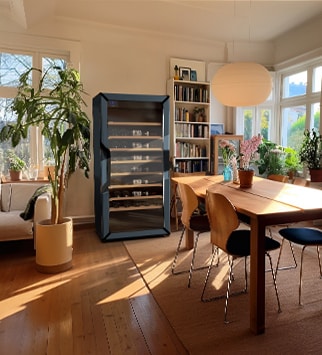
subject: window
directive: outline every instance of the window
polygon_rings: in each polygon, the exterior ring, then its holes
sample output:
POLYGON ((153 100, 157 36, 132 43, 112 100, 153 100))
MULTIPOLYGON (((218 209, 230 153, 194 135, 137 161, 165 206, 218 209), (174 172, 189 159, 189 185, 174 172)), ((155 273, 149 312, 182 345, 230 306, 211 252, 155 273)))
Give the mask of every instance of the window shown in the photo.
POLYGON ((283 85, 282 83, 283 91, 283 98, 287 98, 299 96, 304 95, 306 94, 307 86, 307 71, 304 71, 299 73, 293 74, 289 76, 285 76, 283 79, 283 85))
POLYGON ((273 84, 273 88, 272 93, 265 103, 255 107, 241 108, 236 108, 236 134, 243 134, 245 139, 249 139, 251 136, 261 133, 264 138, 274 142, 283 146, 289 146, 299 151, 302 142, 304 130, 313 128, 320 129, 320 110, 322 71, 322 58, 303 64, 291 69, 286 69, 274 75, 272 72, 273 84), (280 90, 280 95, 276 92, 280 90))
MULTIPOLYGON (((62 56, 48 55, 39 53, 18 53, 0 52, 0 129, 9 122, 14 122, 16 118, 11 110, 12 101, 16 94, 16 88, 19 82, 19 76, 32 67, 42 68, 43 72, 47 70, 53 65, 65 68, 67 64, 67 58, 62 56)), ((48 145, 43 139, 40 127, 31 127, 28 138, 19 144, 14 150, 16 154, 24 160, 29 168, 39 168, 42 170, 45 158, 50 159, 50 153, 48 145)), ((13 150, 10 141, 0 143, 0 175, 8 175, 8 163, 6 157, 6 150, 13 150)), ((55 70, 46 84, 49 90, 52 86, 51 83, 57 81, 56 71, 55 70)), ((29 79, 32 80, 35 86, 40 78, 34 77, 29 79)))
POLYGON ((274 87, 275 87, 274 82, 275 74, 271 72, 273 86, 270 94, 266 101, 262 104, 255 107, 240 107, 236 109, 236 134, 240 134, 243 135, 245 140, 250 138, 255 135, 259 133, 266 139, 271 140, 275 139, 275 132, 272 128, 274 125, 273 109, 274 107, 274 96, 275 98, 274 87))
POLYGON ((303 65, 297 69, 293 69, 293 73, 281 74, 282 95, 280 102, 281 132, 281 144, 284 146, 289 146, 299 151, 303 138, 303 133, 305 129, 320 128, 320 99, 322 72, 322 66, 316 64, 303 65))

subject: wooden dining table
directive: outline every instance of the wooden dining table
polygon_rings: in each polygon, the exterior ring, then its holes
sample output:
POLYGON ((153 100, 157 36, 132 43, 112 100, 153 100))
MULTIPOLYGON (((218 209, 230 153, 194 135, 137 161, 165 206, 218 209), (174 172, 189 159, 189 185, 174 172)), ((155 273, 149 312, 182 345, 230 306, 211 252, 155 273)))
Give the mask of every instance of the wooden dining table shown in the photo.
MULTIPOLYGON (((322 190, 299 186, 287 183, 278 182, 258 177, 254 177, 253 185, 249 188, 240 188, 239 184, 232 182, 224 182, 222 174, 215 176, 194 176, 173 178, 173 182, 178 182, 190 185, 199 198, 205 199, 207 190, 220 193, 227 197, 235 207, 242 220, 244 218, 248 221, 251 231, 250 283, 250 329, 255 334, 260 334, 265 332, 265 246, 264 244, 266 227, 272 225, 312 220, 322 219, 322 190)), ((193 244, 193 232, 188 230, 186 234, 186 248, 192 248, 193 244)))

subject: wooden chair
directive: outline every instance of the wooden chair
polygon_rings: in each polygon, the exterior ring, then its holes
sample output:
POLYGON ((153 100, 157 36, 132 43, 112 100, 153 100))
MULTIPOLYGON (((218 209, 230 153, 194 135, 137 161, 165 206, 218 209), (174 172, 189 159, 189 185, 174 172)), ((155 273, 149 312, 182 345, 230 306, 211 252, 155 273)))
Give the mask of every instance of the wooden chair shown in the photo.
POLYGON ((294 178, 292 183, 295 185, 307 187, 309 186, 309 181, 303 178, 299 177, 296 177, 294 178))
MULTIPOLYGON (((177 183, 176 182, 172 182, 172 195, 170 205, 170 209, 171 217, 172 215, 175 219, 176 226, 176 230, 179 230, 179 221, 181 214, 181 208, 178 208, 178 204, 180 203, 180 197, 178 193, 177 183)), ((173 172, 172 177, 176 177, 193 176, 193 175, 198 176, 205 176, 207 172, 197 172, 189 173, 173 172)))
MULTIPOLYGON (((227 323, 228 304, 230 293, 230 288, 233 277, 233 263, 235 259, 243 257, 245 258, 245 288, 240 292, 234 294, 238 294, 247 292, 247 276, 246 259, 250 254, 250 229, 238 229, 240 222, 236 211, 230 200, 221 194, 207 191, 206 200, 206 204, 211 233, 211 242, 214 246, 219 248, 228 254, 229 268, 229 275, 226 296, 225 311, 224 321, 227 323)), ((272 262, 270 254, 267 252, 281 248, 280 247, 280 243, 277 241, 269 237, 265 237, 265 250, 270 262, 272 275, 278 304, 278 311, 281 312, 280 304, 276 282, 275 273, 272 267, 272 262)), ((225 297, 225 296, 219 296, 206 299, 204 296, 215 256, 216 252, 215 248, 213 253, 206 277, 201 297, 202 302, 210 301, 225 297)))
POLYGON ((197 249, 199 237, 200 233, 209 232, 210 228, 208 218, 206 214, 201 214, 196 212, 198 208, 198 199, 196 195, 190 186, 182 183, 178 183, 177 186, 179 194, 182 204, 182 209, 181 220, 183 227, 179 240, 172 265, 171 271, 173 275, 180 274, 185 272, 189 272, 188 287, 190 287, 191 283, 192 275, 193 271, 201 269, 206 268, 206 266, 197 268, 194 267, 195 257, 197 249), (184 234, 187 228, 197 233, 196 234, 190 268, 189 270, 175 271, 182 242, 184 234))
POLYGON ((289 179, 288 176, 277 174, 272 174, 268 176, 267 179, 277 181, 287 183, 289 179))

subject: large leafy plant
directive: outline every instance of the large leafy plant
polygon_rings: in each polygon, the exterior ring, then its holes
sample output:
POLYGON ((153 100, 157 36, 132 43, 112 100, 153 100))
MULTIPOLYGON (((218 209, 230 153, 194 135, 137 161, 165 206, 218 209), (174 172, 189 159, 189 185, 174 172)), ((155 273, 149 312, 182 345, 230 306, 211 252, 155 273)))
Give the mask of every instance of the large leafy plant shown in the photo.
POLYGON ((48 176, 52 189, 52 209, 51 224, 63 223, 63 211, 64 193, 67 186, 69 176, 79 168, 83 169, 86 177, 89 178, 90 140, 90 120, 82 107, 86 106, 82 96, 84 92, 78 71, 72 68, 62 69, 58 67, 51 67, 43 73, 40 69, 32 68, 20 75, 18 92, 13 101, 12 110, 18 116, 15 123, 10 122, 1 129, 0 136, 1 141, 10 139, 13 147, 17 146, 21 140, 27 137, 29 126, 38 126, 42 131, 43 136, 48 140, 55 165, 55 173, 48 176), (30 85, 30 78, 33 73, 40 75, 41 79, 37 88, 30 85), (48 82, 52 82, 52 77, 53 70, 57 72, 58 79, 48 90, 48 82))

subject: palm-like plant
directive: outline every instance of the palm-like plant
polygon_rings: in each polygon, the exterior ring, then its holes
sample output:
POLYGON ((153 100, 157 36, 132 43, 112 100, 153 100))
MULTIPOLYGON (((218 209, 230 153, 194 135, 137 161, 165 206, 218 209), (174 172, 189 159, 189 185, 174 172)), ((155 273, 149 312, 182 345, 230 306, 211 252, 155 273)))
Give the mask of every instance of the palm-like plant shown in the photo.
POLYGON ((78 71, 72 68, 62 69, 58 67, 51 67, 43 73, 40 69, 32 68, 28 70, 20 76, 19 81, 18 93, 13 102, 12 107, 13 112, 17 115, 16 123, 9 123, 3 127, 0 133, 0 140, 2 141, 10 139, 13 147, 17 146, 21 140, 27 137, 29 126, 40 126, 43 136, 49 141, 50 149, 54 160, 55 174, 49 176, 50 183, 52 188, 52 211, 51 224, 63 223, 63 208, 64 192, 67 186, 69 176, 79 168, 83 169, 86 177, 89 178, 90 140, 90 120, 82 108, 85 104, 82 96, 84 92, 78 71), (48 89, 45 84, 48 80, 52 70, 56 70, 59 78, 52 89, 48 89), (42 75, 38 87, 32 87, 29 78, 34 71, 42 75))

